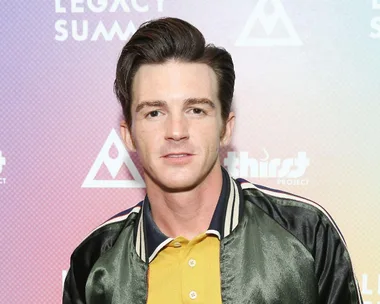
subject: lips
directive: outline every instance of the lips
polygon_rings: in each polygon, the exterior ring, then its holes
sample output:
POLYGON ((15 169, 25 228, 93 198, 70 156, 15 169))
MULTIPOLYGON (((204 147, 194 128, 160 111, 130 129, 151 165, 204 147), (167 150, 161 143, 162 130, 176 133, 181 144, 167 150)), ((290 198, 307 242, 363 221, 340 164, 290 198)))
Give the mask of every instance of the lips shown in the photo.
POLYGON ((162 157, 166 158, 178 158, 191 156, 193 154, 187 153, 169 153, 171 154, 167 154, 162 157))

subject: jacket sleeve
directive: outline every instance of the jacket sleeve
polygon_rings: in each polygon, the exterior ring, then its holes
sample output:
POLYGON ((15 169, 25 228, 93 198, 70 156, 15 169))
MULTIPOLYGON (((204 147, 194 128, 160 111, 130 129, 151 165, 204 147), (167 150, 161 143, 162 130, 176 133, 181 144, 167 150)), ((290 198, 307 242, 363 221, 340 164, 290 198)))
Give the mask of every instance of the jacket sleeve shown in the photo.
POLYGON ((318 224, 315 230, 314 248, 315 252, 315 271, 318 282, 319 296, 319 303, 328 304, 343 304, 341 303, 352 304, 363 303, 360 292, 353 270, 349 254, 347 250, 346 244, 342 235, 338 228, 331 218, 327 218, 327 216, 322 216, 321 220, 318 224))
POLYGON ((63 304, 85 304, 85 282, 83 282, 83 277, 75 275, 75 271, 73 266, 72 264, 67 274, 65 281, 63 293, 63 304))
POLYGON ((71 257, 70 268, 67 274, 65 281, 63 293, 63 304, 86 304, 85 294, 85 290, 87 279, 92 267, 96 261, 99 257, 101 242, 99 241, 99 237, 90 237, 84 241, 76 248, 71 257))
POLYGON ((115 236, 112 234, 112 230, 107 230, 103 228, 93 233, 80 244, 71 255, 70 268, 67 274, 65 281, 63 293, 63 304, 86 304, 85 290, 88 277, 93 266, 99 258, 103 251, 111 247, 115 236))

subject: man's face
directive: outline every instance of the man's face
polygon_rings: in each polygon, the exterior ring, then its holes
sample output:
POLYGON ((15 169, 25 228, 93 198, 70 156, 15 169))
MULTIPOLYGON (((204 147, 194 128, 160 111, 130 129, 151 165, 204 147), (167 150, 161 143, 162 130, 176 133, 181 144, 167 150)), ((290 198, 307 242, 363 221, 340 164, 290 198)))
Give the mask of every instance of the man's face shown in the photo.
POLYGON ((225 126, 225 133, 221 113, 221 106, 217 96, 217 78, 213 70, 205 64, 197 63, 185 63, 172 60, 163 64, 143 65, 139 68, 135 76, 132 87, 132 101, 131 111, 132 123, 130 131, 122 122, 122 134, 128 148, 133 151, 137 151, 144 169, 147 186, 153 183, 167 191, 182 191, 192 189, 201 183, 209 175, 219 169, 219 146, 228 144, 233 126, 234 117, 232 112, 225 126))

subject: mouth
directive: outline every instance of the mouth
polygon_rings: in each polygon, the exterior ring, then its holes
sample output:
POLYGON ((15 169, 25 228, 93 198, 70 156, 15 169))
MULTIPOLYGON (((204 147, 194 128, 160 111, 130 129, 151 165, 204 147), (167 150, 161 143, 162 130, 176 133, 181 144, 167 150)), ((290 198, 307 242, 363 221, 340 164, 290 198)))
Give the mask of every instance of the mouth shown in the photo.
POLYGON ((182 166, 191 164, 194 159, 194 154, 185 152, 177 152, 175 153, 170 153, 166 154, 161 157, 166 164, 170 166, 182 166))
POLYGON ((171 154, 167 154, 162 157, 164 158, 180 158, 192 156, 194 154, 186 153, 169 153, 171 154))

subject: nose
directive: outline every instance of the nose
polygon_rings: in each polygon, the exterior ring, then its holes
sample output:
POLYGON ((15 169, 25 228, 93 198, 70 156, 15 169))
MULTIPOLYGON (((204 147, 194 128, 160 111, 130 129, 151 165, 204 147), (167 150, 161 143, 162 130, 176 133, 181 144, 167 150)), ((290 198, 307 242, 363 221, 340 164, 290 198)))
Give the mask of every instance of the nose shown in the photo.
POLYGON ((167 118, 166 123, 166 130, 165 139, 175 141, 181 141, 189 138, 188 122, 184 116, 185 115, 179 115, 174 117, 174 115, 171 115, 167 118))

